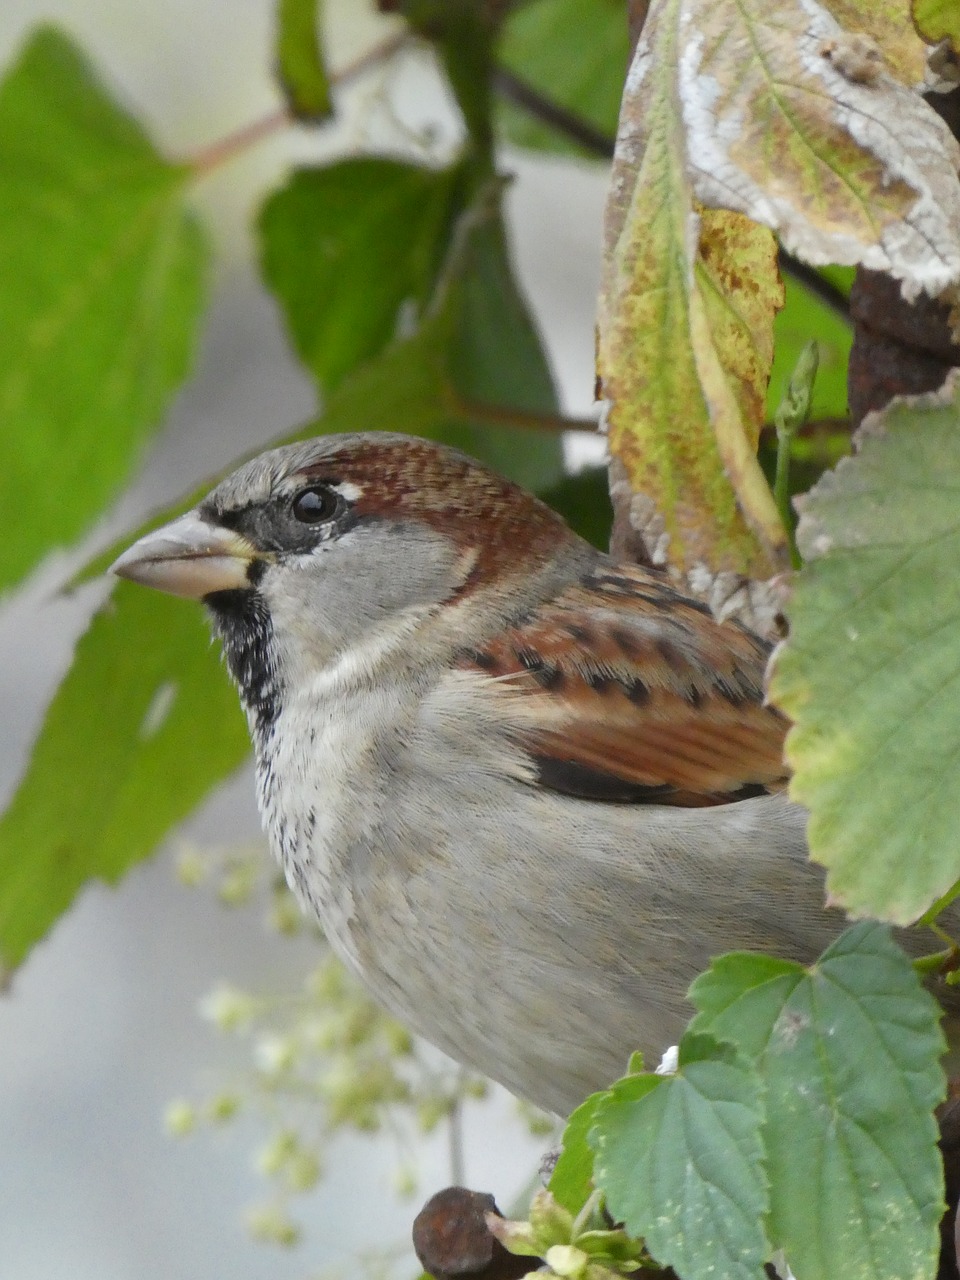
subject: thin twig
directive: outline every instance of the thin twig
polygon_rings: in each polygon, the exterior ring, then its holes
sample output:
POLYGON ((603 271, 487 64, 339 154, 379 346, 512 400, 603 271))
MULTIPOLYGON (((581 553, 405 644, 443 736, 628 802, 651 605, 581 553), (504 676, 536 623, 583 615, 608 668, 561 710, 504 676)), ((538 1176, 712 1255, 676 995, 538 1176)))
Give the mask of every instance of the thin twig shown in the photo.
POLYGON ((613 140, 589 122, 554 101, 550 100, 513 72, 503 67, 497 67, 493 74, 493 85, 501 97, 578 144, 591 154, 607 160, 613 158, 614 146, 613 140))
MULTIPOLYGON (((182 163, 193 170, 197 177, 202 177, 265 139, 297 122, 286 107, 273 111, 202 148, 184 159, 182 163)), ((373 67, 391 58, 412 39, 408 29, 402 29, 367 50, 345 66, 330 74, 330 85, 340 87, 347 85, 373 67)))
POLYGON ((451 1186, 463 1186, 465 1182, 465 1175, 462 1084, 465 1073, 461 1067, 458 1072, 458 1090, 453 1102, 448 1118, 448 1132, 451 1186))
POLYGON ((850 322, 848 298, 842 291, 825 278, 814 268, 796 258, 781 247, 778 253, 778 260, 781 271, 789 275, 803 285, 831 310, 846 322, 850 322))
POLYGON ((413 36, 408 28, 403 27, 365 51, 352 61, 330 75, 330 85, 342 87, 348 84, 371 68, 392 57, 413 40, 413 36))
POLYGON ((956 971, 959 957, 956 947, 949 947, 944 950, 915 958, 912 963, 915 971, 923 977, 931 975, 938 975, 956 971))
POLYGON ((204 176, 245 151, 293 123, 293 118, 287 108, 280 108, 235 130, 194 153, 181 162, 192 170, 197 178, 204 176))
POLYGON ((559 414, 541 413, 514 407, 509 407, 466 399, 454 392, 449 395, 450 409, 460 417, 487 425, 530 429, 557 433, 575 431, 597 434, 599 424, 593 419, 569 418, 559 414))

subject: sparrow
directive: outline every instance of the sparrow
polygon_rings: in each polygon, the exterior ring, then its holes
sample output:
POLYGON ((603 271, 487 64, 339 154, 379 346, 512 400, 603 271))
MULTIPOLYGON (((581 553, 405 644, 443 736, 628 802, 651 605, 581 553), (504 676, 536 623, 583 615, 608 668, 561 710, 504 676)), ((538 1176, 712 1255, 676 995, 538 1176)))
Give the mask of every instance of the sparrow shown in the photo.
POLYGON ((112 566, 114 574, 206 605, 245 710, 255 750, 257 799, 269 842, 295 895, 319 920, 332 947, 384 1007, 447 1054, 550 1111, 564 1114, 621 1074, 637 1047, 650 1063, 678 1039, 691 1011, 683 998, 691 981, 718 953, 745 948, 810 963, 843 927, 842 913, 825 907, 822 873, 807 857, 805 812, 787 798, 783 743, 789 723, 763 696, 770 646, 736 621, 721 621, 657 570, 619 563, 582 540, 547 505, 458 451, 397 433, 332 435, 266 452, 225 479, 193 510, 135 542, 112 566))

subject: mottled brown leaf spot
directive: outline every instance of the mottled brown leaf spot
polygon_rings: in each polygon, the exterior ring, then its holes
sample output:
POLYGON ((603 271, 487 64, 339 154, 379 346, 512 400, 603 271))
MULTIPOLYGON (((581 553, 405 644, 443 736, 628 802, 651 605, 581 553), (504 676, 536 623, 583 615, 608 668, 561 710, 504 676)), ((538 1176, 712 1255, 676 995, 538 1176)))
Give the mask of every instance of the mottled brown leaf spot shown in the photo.
POLYGON ((842 38, 825 42, 820 51, 822 56, 828 58, 832 63, 848 80, 863 84, 872 84, 877 82, 885 69, 883 56, 879 48, 869 37, 862 35, 846 35, 842 38))
MULTIPOLYGON (((925 48, 911 21, 910 6, 905 0, 830 0, 829 9, 838 22, 850 32, 864 33, 872 38, 885 60, 886 68, 906 85, 917 86, 924 80, 925 48)), ((938 2, 959 12, 954 0, 938 0, 938 2)))
MULTIPOLYGON (((826 124, 802 97, 799 101, 780 104, 770 109, 763 146, 757 147, 755 138, 745 139, 729 148, 732 161, 764 188, 802 204, 809 224, 823 235, 849 235, 870 243, 880 239, 885 229, 904 218, 916 201, 917 192, 901 179, 891 179, 882 161, 860 149, 850 137, 828 138, 826 124)), ((760 114, 762 106, 758 101, 753 108, 760 114)), ((766 94, 765 86, 757 91, 766 94)))

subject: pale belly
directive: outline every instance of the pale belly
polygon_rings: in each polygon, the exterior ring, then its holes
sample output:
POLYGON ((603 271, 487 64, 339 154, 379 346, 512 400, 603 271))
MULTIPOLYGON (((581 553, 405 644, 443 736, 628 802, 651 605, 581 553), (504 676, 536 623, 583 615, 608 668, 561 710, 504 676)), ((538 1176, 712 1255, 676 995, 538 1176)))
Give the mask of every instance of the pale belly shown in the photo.
POLYGON ((548 1109, 564 1112, 623 1072, 630 1053, 640 1046, 651 1061, 676 1039, 692 1012, 683 999, 688 983, 717 953, 741 945, 811 959, 843 924, 821 909, 821 876, 798 856, 789 857, 782 886, 766 853, 771 817, 801 853, 803 815, 780 801, 749 801, 730 807, 728 862, 705 873, 724 877, 727 909, 723 920, 703 909, 702 817, 693 811, 596 806, 524 788, 504 815, 500 788, 482 777, 445 775, 441 794, 410 784, 401 771, 376 787, 357 785, 356 741, 336 741, 332 732, 318 746, 341 767, 316 771, 275 755, 260 765, 260 806, 274 852, 303 907, 318 917, 333 948, 384 1007, 446 1052, 548 1109), (761 937, 750 915, 759 895, 767 910, 761 937), (785 897, 782 920, 768 903, 780 891, 785 897))
MULTIPOLYGON (((781 797, 764 797, 708 810, 601 804, 560 796, 504 776, 483 732, 461 750, 420 752, 416 771, 410 765, 411 721, 390 740, 380 730, 393 710, 379 693, 369 695, 347 731, 342 710, 328 716, 317 706, 294 720, 310 726, 308 742, 286 725, 260 745, 257 798, 274 852, 303 908, 318 918, 334 950, 384 1007, 445 1052, 548 1109, 563 1113, 622 1073, 631 1052, 640 1047, 650 1065, 677 1039, 694 1011, 684 998, 690 982, 720 952, 748 948, 808 963, 844 928, 843 914, 823 908, 823 872, 806 859, 804 812, 781 797)), ((929 940, 917 935, 909 944, 922 949, 929 940)))

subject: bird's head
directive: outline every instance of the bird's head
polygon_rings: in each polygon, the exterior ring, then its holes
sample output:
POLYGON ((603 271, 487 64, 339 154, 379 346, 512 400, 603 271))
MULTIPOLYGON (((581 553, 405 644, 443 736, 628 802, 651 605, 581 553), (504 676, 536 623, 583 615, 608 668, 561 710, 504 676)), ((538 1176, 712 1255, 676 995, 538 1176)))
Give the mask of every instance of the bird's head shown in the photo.
POLYGON ((583 545, 554 512, 527 493, 458 451, 418 438, 374 433, 324 437, 266 452, 230 475, 190 512, 138 540, 111 567, 116 574, 179 596, 202 600, 212 612, 234 674, 249 705, 258 698, 257 673, 265 664, 289 678, 327 667, 349 652, 372 652, 456 635, 457 628, 502 624, 541 575, 551 579, 551 566, 567 552, 576 559, 583 545))

